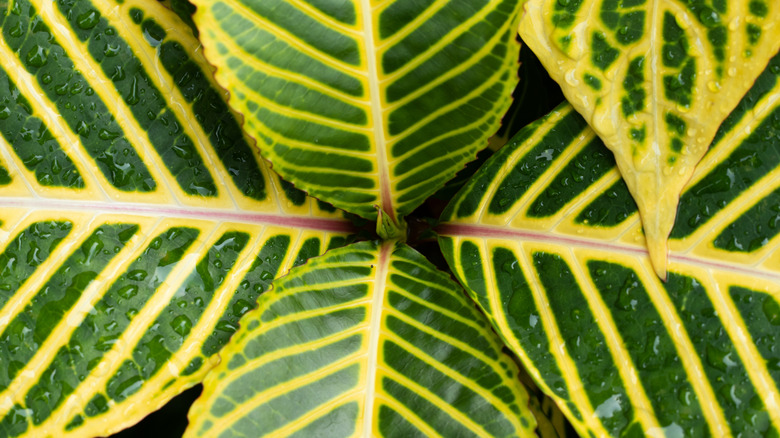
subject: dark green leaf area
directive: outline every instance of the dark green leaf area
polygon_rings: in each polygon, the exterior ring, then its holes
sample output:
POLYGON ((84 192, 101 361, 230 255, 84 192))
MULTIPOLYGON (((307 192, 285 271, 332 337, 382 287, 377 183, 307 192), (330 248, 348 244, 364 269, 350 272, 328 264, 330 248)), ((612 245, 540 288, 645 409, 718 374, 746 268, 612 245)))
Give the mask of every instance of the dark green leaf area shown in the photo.
MULTIPOLYGON (((507 212, 525 193, 528 189, 543 173, 549 169, 553 162, 579 135, 587 127, 587 123, 574 111, 570 111, 539 141, 537 145, 524 156, 517 160, 515 165, 498 187, 489 205, 489 212, 493 214, 501 214, 507 212)), ((523 136, 521 130, 520 139, 515 139, 506 148, 515 150, 523 136)))
MULTIPOLYGON (((291 37, 327 56, 353 66, 359 66, 361 62, 361 54, 357 42, 345 33, 324 24, 316 19, 307 11, 300 9, 289 2, 282 0, 265 0, 261 2, 255 1, 242 1, 238 3, 249 12, 258 16, 258 20, 267 23, 271 23, 285 33, 289 33, 291 37)), ((242 15, 247 13, 239 10, 242 15)))
MULTIPOLYGON (((144 381, 155 375, 159 370, 188 339, 191 331, 198 323, 207 307, 235 264, 239 255, 249 240, 249 235, 242 232, 228 231, 217 240, 199 262, 180 288, 172 297, 169 303, 161 312, 133 349, 132 361, 128 360, 108 381, 106 391, 109 398, 120 402, 139 390, 144 381)), ((178 364, 182 369, 187 364, 178 364)))
POLYGON ((533 263, 543 286, 558 328, 567 350, 575 364, 596 415, 604 426, 612 435, 617 436, 633 421, 634 413, 618 370, 613 360, 603 334, 596 322, 588 302, 568 264, 558 255, 536 252, 533 255, 533 263))
POLYGON ((168 230, 155 237, 139 256, 126 269, 94 306, 94 312, 88 314, 71 335, 67 344, 59 349, 47 368, 40 376, 38 381, 25 396, 25 406, 33 411, 32 421, 36 424, 42 423, 71 394, 102 360, 111 360, 105 355, 114 348, 121 347, 119 339, 133 319, 152 297, 156 291, 164 282, 174 265, 193 242, 198 233, 195 229, 177 227, 168 230))
MULTIPOLYGON (((147 131, 148 138, 183 190, 190 195, 214 196, 218 193, 215 184, 193 141, 183 130, 182 123, 168 106, 165 95, 158 90, 138 58, 129 46, 109 24, 107 20, 101 17, 89 31, 79 36, 87 43, 90 54, 110 79, 142 128, 147 131)), ((71 17, 69 21, 72 29, 76 30, 81 26, 80 17, 90 13, 91 4, 85 1, 65 0, 57 0, 61 11, 71 17)), ((154 23, 146 21, 142 26, 145 40, 157 47, 166 35, 164 30, 154 23)))
POLYGON ((664 44, 662 48, 662 60, 664 65, 670 67, 679 68, 686 59, 689 58, 688 53, 689 45, 688 40, 683 29, 679 25, 675 17, 672 13, 668 11, 664 13, 662 34, 664 40, 664 44))
POLYGON ((633 365, 638 372, 641 384, 645 389, 659 422, 664 427, 675 422, 686 436, 704 436, 708 431, 697 397, 690 383, 679 355, 665 325, 641 281, 633 270, 618 264, 590 260, 587 264, 589 274, 608 309, 617 328, 624 346, 628 351, 633 365))
POLYGON ((142 160, 106 105, 94 91, 82 74, 75 68, 74 64, 48 27, 30 5, 28 0, 15 0, 15 6, 24 12, 20 15, 0 16, 0 23, 5 41, 16 54, 29 72, 35 76, 39 85, 47 97, 56 107, 58 113, 76 135, 111 185, 122 191, 153 191, 157 185, 142 160))
POLYGON ((36 293, 22 311, 13 318, 0 335, 0 354, 5 360, 7 373, 0 373, 0 388, 6 388, 47 339, 80 297, 84 290, 116 255, 137 230, 137 225, 117 224, 106 224, 99 227, 92 233, 63 261, 45 284, 36 293))
POLYGON ((731 113, 724 121, 721 125, 711 145, 717 145, 727 133, 733 130, 736 125, 743 119, 745 115, 752 111, 760 100, 766 97, 768 93, 772 91, 775 86, 780 75, 780 52, 769 61, 767 66, 759 76, 754 84, 731 113))
POLYGON ((291 438, 306 438, 318 435, 337 438, 342 437, 347 438, 355 435, 355 426, 357 423, 359 415, 359 403, 352 401, 334 408, 321 416, 293 434, 288 436, 291 438))
POLYGON ((294 262, 294 266, 298 266, 304 264, 309 258, 317 256, 321 253, 320 246, 321 246, 321 242, 319 238, 314 237, 310 238, 303 242, 294 262))
POLYGON ((204 343, 201 350, 204 356, 210 356, 220 350, 228 341, 238 328, 240 318, 250 310, 255 308, 257 299, 260 295, 269 289, 272 281, 276 276, 290 245, 290 237, 286 235, 276 235, 267 240, 231 298, 229 303, 216 325, 215 330, 204 343))
POLYGON ((688 236, 697 230, 712 217, 763 177, 780 164, 780 107, 774 109, 732 153, 717 166, 682 195, 675 227, 671 234, 671 238, 682 238, 688 236))
POLYGON ((719 315, 714 308, 703 285, 694 278, 671 273, 664 286, 675 307, 702 364, 707 378, 721 406, 724 410, 726 420, 733 431, 747 431, 766 432, 770 425, 766 410, 749 377, 742 360, 734 346, 735 341, 730 338, 721 320, 726 315, 719 315))
POLYGON ((24 230, 18 233, 13 239, 9 240, 0 257, 0 310, 13 297, 16 292, 35 271, 39 265, 48 259, 50 255, 70 232, 72 228, 72 222, 43 221, 31 224, 24 230))
POLYGON ((21 435, 28 429, 29 425, 27 419, 29 415, 22 405, 15 404, 0 422, 0 434, 5 437, 13 437, 21 435))
POLYGON ((742 318, 755 345, 776 385, 780 385, 780 351, 778 347, 780 340, 780 303, 770 294, 732 285, 729 289, 730 295, 739 311, 742 318))
POLYGON ((629 217, 637 212, 637 207, 624 181, 622 179, 616 182, 583 209, 577 217, 575 222, 592 226, 607 227, 611 227, 619 225, 629 217))
POLYGON ((741 215, 724 229, 714 242, 715 247, 737 252, 753 252, 767 245, 771 239, 780 233, 780 190, 775 190, 741 215))
POLYGON ((352 25, 356 24, 356 13, 355 6, 351 0, 307 0, 307 3, 331 17, 345 24, 352 25))
POLYGON ((415 0, 399 0, 391 3, 379 14, 379 35, 382 40, 386 39, 408 26, 410 22, 417 18, 433 5, 435 0, 425 0, 421 1, 415 0))
POLYGON ((622 44, 626 45, 638 41, 644 35, 645 11, 639 10, 625 12, 626 9, 632 9, 640 3, 645 2, 610 0, 605 0, 601 6, 600 18, 605 25, 615 32, 615 38, 622 44))
MULTIPOLYGON (((478 247, 472 242, 466 241, 459 247, 461 263, 464 271, 461 280, 466 287, 470 290, 472 297, 488 316, 491 320, 495 311, 490 304, 485 277, 483 261, 478 247)), ((447 243, 443 249, 443 254, 451 260, 455 254, 450 255, 450 252, 456 250, 451 245, 451 240, 447 239, 447 243)))
MULTIPOLYGON (((438 405, 450 406, 480 426, 491 436, 510 436, 515 430, 507 420, 505 415, 480 394, 432 366, 428 357, 422 358, 412 353, 409 348, 390 341, 385 341, 382 347, 385 363, 405 379, 383 378, 382 385, 398 403, 405 405, 408 410, 416 414, 443 436, 476 436, 463 421, 453 417, 438 405), (416 383, 412 386, 404 380, 416 383), (417 386, 424 388, 421 393, 417 386)), ((425 349, 436 351, 436 344, 430 344, 426 341, 434 341, 432 336, 418 331, 418 334, 428 338, 410 340, 425 343, 425 349)), ((390 324, 390 330, 396 331, 390 324)), ((404 324, 396 320, 398 325, 404 324)), ((387 322, 393 321, 392 316, 387 322)))
POLYGON ((540 374, 546 387, 564 400, 570 400, 568 388, 552 352, 552 348, 540 318, 540 312, 536 304, 526 277, 514 253, 508 249, 499 247, 493 251, 492 267, 508 327, 517 338, 523 350, 531 361, 533 366, 540 374))
POLYGON ((159 47, 159 55, 162 65, 171 75, 176 86, 186 101, 190 103, 196 119, 209 138, 211 145, 233 181, 245 196, 260 200, 266 197, 265 180, 251 146, 247 142, 238 122, 229 109, 218 90, 213 87, 207 76, 190 57, 179 42, 165 41, 159 47))
POLYGON ((532 136, 535 131, 543 124, 547 117, 546 117, 530 124, 517 133, 510 141, 511 142, 500 149, 493 156, 500 158, 490 159, 482 166, 457 194, 458 202, 450 202, 442 213, 440 221, 444 221, 458 217, 468 217, 474 214, 477 210, 483 198, 485 186, 491 182, 495 174, 504 164, 509 159, 516 148, 525 141, 532 136))
POLYGON ((615 167, 614 157, 598 138, 596 137, 566 165, 554 179, 534 201, 526 213, 529 217, 548 217, 557 213, 570 201, 580 194, 594 183, 601 177, 615 167))
POLYGON ((565 28, 571 27, 577 17, 577 14, 584 0, 560 0, 552 4, 554 5, 553 23, 556 27, 565 28))
MULTIPOLYGON (((311 78, 326 87, 357 97, 363 96, 365 91, 359 80, 325 63, 275 36, 270 32, 256 25, 240 12, 235 11, 222 2, 214 2, 211 9, 221 29, 231 36, 231 41, 224 42, 232 47, 222 44, 218 44, 218 50, 224 53, 235 53, 238 48, 247 53, 251 53, 257 60, 268 64, 273 67, 284 70, 292 74, 298 74, 311 78)), ((243 63, 238 57, 229 57, 228 64, 234 62, 243 63)), ((248 72, 254 71, 252 67, 246 66, 248 72)))
POLYGON ((593 64, 601 70, 604 71, 616 60, 619 54, 619 50, 609 44, 606 35, 600 32, 593 32, 591 39, 591 52, 592 50, 591 59, 593 64))
MULTIPOLYGON (((0 70, 0 132, 27 169, 35 173, 36 180, 43 186, 61 186, 75 188, 80 188, 84 187, 83 179, 70 158, 66 154, 45 123, 39 118, 33 115, 33 108, 4 70, 0 70)), ((6 170, 2 168, 3 174, 0 178, 6 185, 11 181, 6 170)))
POLYGON ((647 94, 646 90, 643 88, 645 84, 645 74, 644 70, 645 56, 640 56, 631 60, 629 67, 623 82, 623 88, 626 93, 621 100, 621 107, 624 115, 627 117, 643 110, 645 106, 647 94))

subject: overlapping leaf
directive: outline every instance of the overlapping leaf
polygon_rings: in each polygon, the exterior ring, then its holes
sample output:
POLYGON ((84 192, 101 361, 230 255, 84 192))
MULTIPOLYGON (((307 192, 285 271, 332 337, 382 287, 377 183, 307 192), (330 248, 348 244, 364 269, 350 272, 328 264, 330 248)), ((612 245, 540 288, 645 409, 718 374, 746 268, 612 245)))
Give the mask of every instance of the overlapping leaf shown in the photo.
POLYGON ((780 350, 776 349, 780 326, 780 62, 776 56, 723 126, 682 197, 677 222, 670 239, 669 276, 666 284, 657 278, 646 251, 636 208, 608 150, 575 110, 566 104, 520 132, 510 144, 493 156, 453 201, 443 216, 441 247, 453 270, 542 388, 552 395, 582 435, 763 436, 780 432, 780 350))
POLYGON ((156 2, 129 0, 122 1, 11 0, 0 7, 0 326, 0 436, 99 436, 132 424, 202 378, 237 327, 238 319, 254 306, 256 298, 278 274, 342 241, 349 225, 334 212, 328 212, 270 174, 241 131, 218 88, 189 28, 156 2))
POLYGON ((519 4, 516 0, 439 0, 430 2, 353 0, 334 2, 287 0, 194 1, 198 8, 195 17, 208 60, 219 66, 216 79, 231 92, 230 105, 245 116, 247 133, 253 136, 278 173, 312 195, 365 218, 376 219, 378 206, 395 222, 418 206, 475 156, 498 127, 501 116, 508 107, 516 81, 518 46, 515 36, 519 4))
POLYGON ((535 421, 528 411, 528 396, 519 382, 517 366, 501 352, 502 344, 457 284, 433 267, 426 259, 405 244, 363 242, 325 253, 274 282, 274 289, 261 297, 258 309, 247 315, 232 344, 223 350, 223 361, 205 380, 203 395, 191 409, 188 436, 226 437, 231 436, 362 436, 434 437, 473 436, 527 436, 533 433, 535 421))
POLYGON ((720 123, 729 114, 780 47, 780 3, 766 0, 531 0, 525 4, 525 13, 520 25, 520 35, 540 58, 554 79, 560 83, 569 102, 580 112, 615 155, 618 166, 638 206, 656 273, 665 278, 667 239, 672 228, 680 194, 713 138, 720 123))

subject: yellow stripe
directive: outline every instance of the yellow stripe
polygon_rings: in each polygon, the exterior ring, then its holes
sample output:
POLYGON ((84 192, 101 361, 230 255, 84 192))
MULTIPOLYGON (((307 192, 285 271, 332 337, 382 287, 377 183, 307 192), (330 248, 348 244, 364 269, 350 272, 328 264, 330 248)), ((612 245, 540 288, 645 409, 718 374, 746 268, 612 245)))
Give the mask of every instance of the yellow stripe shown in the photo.
POLYGON ((31 191, 36 192, 54 192, 56 197, 68 198, 79 197, 94 198, 104 196, 103 187, 111 186, 91 159, 85 157, 86 152, 77 146, 81 144, 78 137, 67 128, 54 104, 47 99, 45 93, 39 86, 35 78, 29 74, 14 53, 6 44, 4 38, 0 38, 0 63, 3 69, 15 83, 21 93, 31 104, 33 114, 45 122, 46 126, 53 134, 61 148, 72 161, 81 175, 85 185, 84 189, 76 190, 69 188, 56 189, 42 186, 38 183, 33 172, 28 171, 11 147, 0 137, 1 145, 8 145, 4 148, 4 153, 8 153, 31 191))
MULTIPOLYGON (((140 255, 143 249, 139 244, 141 237, 153 223, 151 218, 133 218, 132 223, 139 225, 139 230, 111 261, 106 266, 83 292, 78 300, 59 322, 32 357, 19 372, 19 375, 41 376, 57 353, 68 341, 87 315, 104 295, 121 272, 140 255)), ((38 383, 37 379, 15 378, 3 392, 14 394, 13 400, 23 405, 25 397, 31 388, 38 383)), ((97 224, 114 223, 128 223, 127 217, 111 216, 98 216, 89 222, 97 224)))
MULTIPOLYGON (((190 139, 203 160, 204 167, 211 175, 218 190, 217 196, 209 197, 209 204, 217 206, 228 206, 234 204, 229 197, 238 195, 236 188, 232 185, 223 169, 221 161, 212 147, 209 138, 195 118, 193 108, 182 95, 171 74, 161 67, 158 52, 143 41, 136 25, 129 19, 130 4, 112 5, 102 1, 97 1, 92 3, 106 19, 118 17, 109 21, 115 28, 121 38, 125 41, 141 64, 153 86, 165 96, 163 112, 166 109, 173 113, 186 136, 190 139), (221 171, 214 172, 214 168, 221 171)), ((168 35, 167 42, 174 39, 182 45, 188 54, 195 53, 191 60, 196 61, 198 43, 190 38, 182 38, 181 29, 190 30, 180 25, 181 20, 170 10, 160 7, 154 13, 154 19, 165 28, 168 35), (175 34, 176 38, 171 38, 171 33, 175 34)), ((185 192, 183 201, 187 204, 202 204, 203 198, 199 195, 188 195, 185 192)), ((138 4, 139 9, 148 8, 148 1, 145 6, 138 4)), ((200 59, 199 67, 206 63, 200 59)), ((209 75, 210 71, 204 71, 204 75, 209 75)))
MULTIPOLYGON (((173 202, 172 195, 179 199, 186 197, 166 167, 160 170, 161 161, 156 153, 147 136, 124 103, 124 99, 113 86, 111 80, 103 74, 102 69, 88 56, 73 56, 69 58, 73 63, 75 68, 81 72, 85 80, 112 114, 139 155, 146 165, 149 172, 158 184, 168 188, 168 194, 160 187, 152 193, 130 192, 123 192, 116 189, 106 180, 101 180, 100 187, 108 192, 110 199, 125 199, 142 202, 169 203, 173 202), (153 165, 149 165, 149 157, 155 157, 153 165), (172 188, 170 181, 175 181, 172 188)), ((78 41, 72 33, 66 31, 70 26, 59 13, 54 11, 54 3, 49 0, 30 0, 46 22, 52 33, 64 50, 69 54, 89 54, 87 45, 78 41)), ((94 175, 103 175, 98 169, 93 169, 94 175)))
MULTIPOLYGON (((403 26, 388 38, 381 40, 377 47, 380 53, 386 51, 389 46, 393 46, 418 29, 446 6, 450 3, 446 0, 436 0, 429 4, 424 11, 411 20, 403 23, 403 26)), ((393 4, 392 0, 386 2, 380 6, 374 6, 374 14, 379 17, 384 13, 388 6, 393 4)))
MULTIPOLYGON (((384 405, 396 412, 405 420, 422 432, 423 436, 428 438, 433 437, 443 437, 436 430, 431 427, 415 413, 409 409, 402 403, 391 397, 382 393, 377 393, 376 398, 377 404, 380 406, 384 405)), ((378 427, 372 431, 372 437, 377 436, 381 436, 378 427)))
POLYGON ((607 306, 604 302, 590 276, 583 272, 583 265, 589 259, 604 260, 604 254, 594 254, 593 258, 585 251, 570 251, 563 255, 568 265, 572 268, 572 272, 578 284, 582 285, 581 289, 590 309, 593 314, 594 320, 604 337, 607 346, 620 376, 636 417, 645 431, 662 428, 653 414, 654 410, 637 375, 637 371, 618 329, 607 306))
POLYGON ((689 381, 700 403, 703 415, 709 426, 713 436, 724 437, 732 436, 723 413, 717 404, 717 399, 704 371, 702 363, 692 343, 684 329, 684 325, 665 289, 661 285, 647 259, 642 264, 642 269, 636 269, 635 273, 646 287, 648 296, 656 308, 666 330, 673 342, 686 372, 689 377, 689 381))
MULTIPOLYGON (((734 274, 715 273, 707 275, 708 283, 705 289, 725 329, 744 365, 748 375, 765 407, 771 422, 776 430, 780 430, 780 392, 774 383, 773 379, 766 366, 767 361, 759 352, 746 324, 734 302, 730 297, 729 286, 736 283, 734 274)), ((751 278, 745 278, 739 284, 751 284, 757 280, 751 278)), ((774 298, 777 299, 778 290, 776 283, 769 286, 775 288, 774 298)), ((697 278, 702 278, 701 274, 697 278)))
MULTIPOLYGON (((478 207, 475 211, 476 216, 472 215, 473 220, 468 220, 471 218, 460 218, 459 222, 487 223, 486 216, 495 216, 488 213, 488 206, 492 200, 498 188, 505 177, 509 175, 516 165, 518 161, 525 157, 532 146, 538 144, 547 133, 557 126, 558 122, 574 110, 570 107, 567 107, 560 111, 553 111, 548 117, 545 123, 537 128, 535 132, 511 155, 506 160, 500 169, 493 178, 482 198, 478 207)), ((524 204, 521 199, 517 201, 520 204, 524 204)))
MULTIPOLYGON (((309 411, 303 416, 290 421, 284 426, 273 431, 273 436, 278 437, 288 437, 306 427, 311 423, 319 419, 326 414, 340 407, 345 405, 351 401, 356 401, 360 406, 360 399, 361 389, 357 388, 334 399, 331 399, 323 403, 317 408, 309 411)), ((352 436, 359 437, 357 428, 352 436)))

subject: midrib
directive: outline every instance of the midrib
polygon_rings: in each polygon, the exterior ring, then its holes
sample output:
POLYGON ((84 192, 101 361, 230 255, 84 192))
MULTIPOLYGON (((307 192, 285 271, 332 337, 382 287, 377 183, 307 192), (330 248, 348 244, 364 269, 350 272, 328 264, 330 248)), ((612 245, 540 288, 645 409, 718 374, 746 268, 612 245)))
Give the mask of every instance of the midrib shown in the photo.
POLYGON ((379 77, 378 73, 376 45, 374 31, 373 12, 370 0, 361 0, 360 5, 362 12, 362 18, 366 64, 368 70, 367 79, 369 86, 369 100, 377 162, 378 167, 380 207, 396 223, 396 219, 393 206, 386 146, 387 141, 381 101, 381 94, 379 77))
POLYGON ((255 213, 246 211, 222 209, 215 209, 121 202, 60 201, 49 199, 42 199, 0 198, 0 211, 4 208, 21 208, 31 210, 42 210, 118 214, 145 216, 185 218, 215 221, 219 222, 223 221, 253 224, 283 226, 287 228, 300 228, 338 232, 349 232, 354 231, 348 221, 342 219, 318 218, 292 215, 255 213))
MULTIPOLYGON (((645 246, 634 246, 626 244, 607 242, 582 237, 556 235, 549 232, 522 230, 515 230, 497 226, 469 224, 460 224, 450 223, 438 226, 436 230, 439 235, 456 238, 461 237, 475 237, 499 239, 528 242, 534 242, 564 245, 570 248, 585 248, 637 257, 647 257, 648 253, 645 246)), ((750 266, 740 266, 733 263, 725 263, 705 258, 675 253, 670 253, 668 259, 674 262, 687 265, 761 278, 780 283, 780 272, 774 272, 763 270, 750 266)))
POLYGON ((363 416, 363 437, 371 437, 373 428, 373 415, 376 387, 376 377, 378 366, 380 329, 382 322, 382 317, 389 262, 393 246, 393 242, 385 242, 380 248, 376 269, 376 280, 374 284, 373 297, 370 309, 370 322, 367 328, 369 339, 367 354, 368 358, 366 368, 366 387, 363 416))

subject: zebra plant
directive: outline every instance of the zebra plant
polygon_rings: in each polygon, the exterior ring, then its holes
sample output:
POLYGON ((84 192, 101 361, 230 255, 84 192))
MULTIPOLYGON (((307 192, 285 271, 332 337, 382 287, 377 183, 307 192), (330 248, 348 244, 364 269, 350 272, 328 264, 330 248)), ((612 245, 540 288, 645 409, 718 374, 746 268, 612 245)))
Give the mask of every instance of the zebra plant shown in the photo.
MULTIPOLYGON (((0 382, 0 436, 103 436, 131 426, 187 388, 203 382, 203 392, 190 411, 186 436, 561 436, 572 430, 584 436, 770 435, 780 433, 780 236, 780 55, 780 6, 766 0, 577 0, 363 1, 285 0, 171 0, 10 0, 0 3, 0 382), (479 169, 450 201, 434 229, 447 266, 434 266, 431 247, 404 241, 431 198, 489 143, 510 103, 519 77, 517 29, 569 100, 518 132, 479 169)), ((512 108, 523 120, 525 100, 512 108)))

